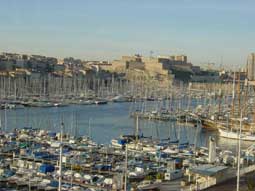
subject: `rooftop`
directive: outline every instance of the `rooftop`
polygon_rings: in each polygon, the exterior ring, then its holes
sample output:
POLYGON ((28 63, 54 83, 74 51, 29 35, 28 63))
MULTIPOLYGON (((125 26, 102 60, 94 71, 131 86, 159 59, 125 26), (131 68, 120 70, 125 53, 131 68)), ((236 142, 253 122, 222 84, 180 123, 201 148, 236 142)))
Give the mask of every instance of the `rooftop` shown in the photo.
POLYGON ((224 166, 220 166, 207 164, 206 165, 202 165, 191 169, 190 171, 194 173, 203 175, 208 176, 213 176, 218 173, 227 169, 229 167, 224 166))

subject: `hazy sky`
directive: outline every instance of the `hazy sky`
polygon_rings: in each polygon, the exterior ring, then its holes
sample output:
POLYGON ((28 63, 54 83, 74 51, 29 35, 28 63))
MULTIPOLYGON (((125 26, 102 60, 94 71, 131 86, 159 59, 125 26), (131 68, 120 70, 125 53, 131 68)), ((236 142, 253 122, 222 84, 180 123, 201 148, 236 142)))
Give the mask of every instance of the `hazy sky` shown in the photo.
POLYGON ((224 65, 240 65, 245 64, 248 53, 255 51, 255 0, 210 0, 0 0, 0 52, 8 51, 12 52, 34 54, 40 54, 58 57, 71 56, 84 59, 116 59, 123 55, 129 55, 137 53, 148 56, 151 50, 157 55, 178 54, 180 53, 188 55, 188 59, 195 64, 199 64, 207 62, 213 62, 220 63, 222 59, 224 65))

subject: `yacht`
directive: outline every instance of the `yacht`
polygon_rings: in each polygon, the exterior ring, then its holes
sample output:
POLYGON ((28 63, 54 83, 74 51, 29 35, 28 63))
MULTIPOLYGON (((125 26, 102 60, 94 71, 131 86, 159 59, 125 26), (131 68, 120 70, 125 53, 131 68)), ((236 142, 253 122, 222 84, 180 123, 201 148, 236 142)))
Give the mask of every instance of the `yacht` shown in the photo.
MULTIPOLYGON (((219 134, 222 138, 223 137, 231 139, 239 139, 239 134, 238 132, 225 129, 220 129, 219 127, 219 134)), ((241 135, 241 140, 246 141, 255 141, 255 135, 249 132, 243 132, 241 135)))

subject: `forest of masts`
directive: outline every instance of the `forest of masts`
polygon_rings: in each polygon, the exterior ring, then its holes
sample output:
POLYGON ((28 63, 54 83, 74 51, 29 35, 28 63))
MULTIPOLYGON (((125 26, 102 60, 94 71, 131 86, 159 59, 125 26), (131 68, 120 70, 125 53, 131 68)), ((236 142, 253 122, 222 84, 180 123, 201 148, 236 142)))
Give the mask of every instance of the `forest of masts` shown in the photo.
MULTIPOLYGON (((28 76, 9 77, 3 76, 0 77, 0 99, 22 99, 35 97, 46 98, 64 98, 71 97, 76 98, 83 97, 87 98, 92 97, 103 97, 120 95, 124 95, 137 97, 141 97, 158 96, 153 94, 160 89, 156 82, 149 81, 139 78, 127 80, 123 77, 119 77, 114 75, 108 77, 75 75, 71 77, 63 76, 56 76, 50 74, 46 75, 41 75, 36 77, 28 76)), ((169 86, 167 89, 169 90, 169 86)))
MULTIPOLYGON (((213 93, 219 96, 231 96, 233 91, 231 82, 227 83, 174 83, 171 81, 163 84, 157 80, 152 78, 132 76, 132 78, 120 77, 112 74, 111 76, 105 77, 97 75, 92 75, 88 76, 84 75, 73 75, 72 77, 62 76, 56 76, 49 74, 45 75, 33 76, 18 76, 14 77, 0 76, 0 99, 23 99, 37 97, 42 98, 66 98, 70 97, 77 98, 82 97, 86 98, 93 97, 98 97, 100 98, 119 95, 123 95, 141 98, 147 97, 161 98, 168 97, 174 93, 178 92, 184 94, 201 95, 205 96, 209 93, 213 93)), ((235 89, 236 92, 242 92, 239 94, 244 94, 244 91, 240 91, 245 87, 242 85, 238 85, 238 79, 235 89)), ((246 93, 250 91, 250 88, 245 91, 246 93)))

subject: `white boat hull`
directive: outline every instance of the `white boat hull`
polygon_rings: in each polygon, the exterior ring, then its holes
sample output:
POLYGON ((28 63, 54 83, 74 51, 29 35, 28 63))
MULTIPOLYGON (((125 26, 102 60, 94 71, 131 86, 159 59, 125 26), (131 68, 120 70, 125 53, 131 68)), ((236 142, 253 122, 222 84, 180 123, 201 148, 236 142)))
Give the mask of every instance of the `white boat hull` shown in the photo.
POLYGON ((111 142, 112 146, 116 148, 122 148, 123 146, 123 145, 118 143, 118 140, 113 139, 111 142))
MULTIPOLYGON (((239 139, 239 134, 236 132, 229 131, 227 130, 219 129, 219 133, 221 137, 232 139, 239 139)), ((248 141, 255 141, 255 137, 254 135, 250 135, 242 134, 241 136, 241 140, 248 141)))

